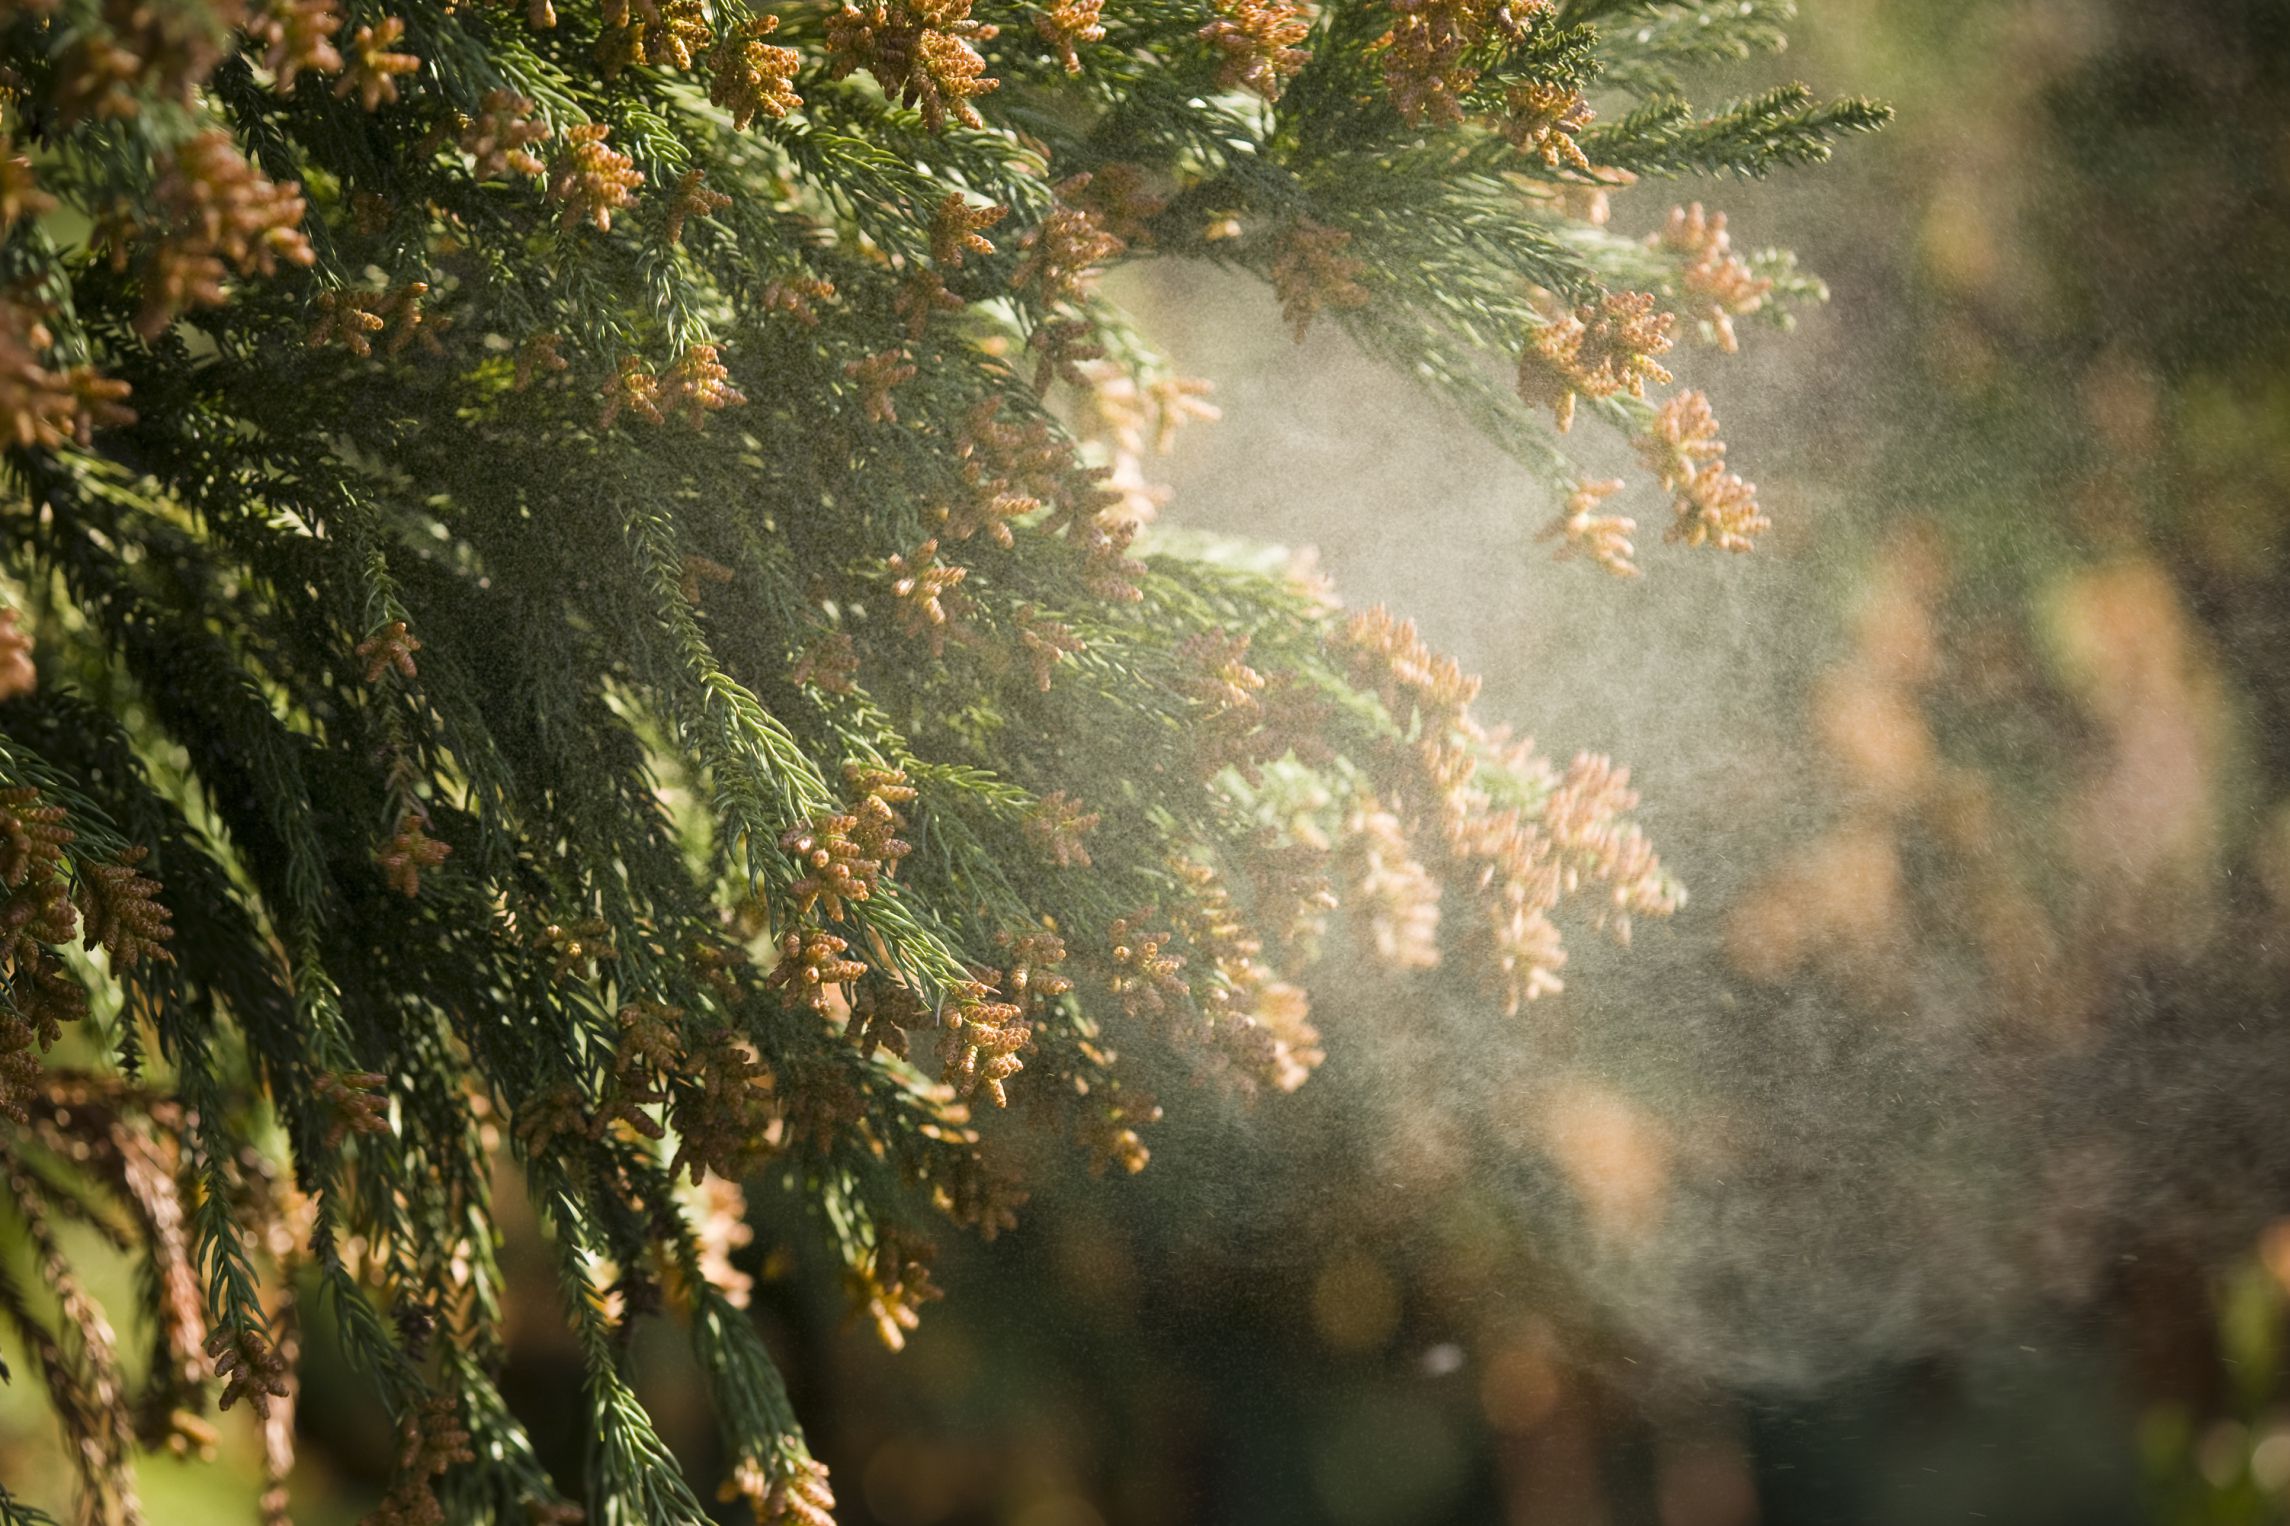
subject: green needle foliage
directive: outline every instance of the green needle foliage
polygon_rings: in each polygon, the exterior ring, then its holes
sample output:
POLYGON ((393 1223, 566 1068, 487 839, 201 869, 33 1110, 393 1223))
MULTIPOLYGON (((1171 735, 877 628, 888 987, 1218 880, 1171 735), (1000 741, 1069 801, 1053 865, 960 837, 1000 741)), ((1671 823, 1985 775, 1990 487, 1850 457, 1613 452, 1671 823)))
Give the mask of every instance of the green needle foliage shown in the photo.
MULTIPOLYGON (((1142 1167, 1157 1071, 1249 1090, 1295 1087, 1321 1057, 1300 979, 1320 939, 1371 936, 1395 965, 1460 962, 1508 1006, 1556 987, 1565 917, 1620 933, 1680 898, 1633 825, 1626 776, 1594 757, 1557 769, 1471 720, 1473 683, 1380 610, 1347 617, 1316 589, 1224 548, 1140 539, 1139 443, 1206 409, 1096 286, 1103 267, 1143 256, 1201 259, 1263 276, 1299 332, 1323 315, 1453 399, 1566 498, 1564 548, 1634 574, 1629 530, 1561 449, 1578 404, 1632 437, 1677 507, 1671 539, 1744 548, 1763 521, 1698 392, 1651 400, 1680 321, 1716 343, 1820 290, 1779 255, 1741 256, 1697 205, 1648 242, 1607 230, 1605 195, 1641 176, 1761 172, 1814 159, 1883 112, 1786 88, 1700 111, 1677 76, 1780 46, 1774 6, 1247 0, 870 0, 390 0, 8 0, 0 5, 0 402, 6 429, 0 560, 12 601, 0 646, 0 1214, 19 1253, 0 1262, 0 1310, 68 1438, 89 1519, 135 1519, 134 1453, 201 1444, 209 1402, 258 1410, 282 1520, 301 1303, 314 1300, 400 1425, 399 1473, 372 1521, 698 1522, 705 1512, 627 1382, 628 1328, 656 1316, 688 1325, 744 1499, 762 1522, 826 1522, 832 1502, 723 1254, 745 1179, 799 1200, 892 1345, 925 1299, 931 1225, 1005 1226, 1018 1199, 984 1104, 1034 1112, 1104 1163, 1142 1167), (493 1383, 503 1340, 492 1192, 527 1191, 551 1239, 594 1413, 585 1499, 562 1499, 493 1383), (139 1265, 148 1356, 128 1363, 57 1241, 85 1224, 139 1265)), ((0 1491, 0 1521, 42 1518, 0 1491)))

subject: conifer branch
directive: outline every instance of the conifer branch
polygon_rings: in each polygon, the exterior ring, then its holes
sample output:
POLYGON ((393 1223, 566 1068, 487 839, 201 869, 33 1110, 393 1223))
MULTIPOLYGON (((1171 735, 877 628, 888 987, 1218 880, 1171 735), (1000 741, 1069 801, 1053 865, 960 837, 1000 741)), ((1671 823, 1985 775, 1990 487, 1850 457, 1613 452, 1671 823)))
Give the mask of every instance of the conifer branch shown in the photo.
MULTIPOLYGON (((205 0, 155 7, 47 0, 1 19, 0 580, 32 597, 0 617, 0 1208, 51 1262, 50 1218, 80 1214, 144 1250, 173 1396, 259 1410, 278 1490, 290 1454, 299 1266, 397 1427, 397 1468, 376 1521, 569 1517, 490 1373, 503 1341, 491 1156, 516 1158, 552 1237, 595 1425, 590 1519, 699 1522, 703 1508, 621 1370, 635 1322, 684 1315, 734 1469, 724 1489, 772 1526, 829 1523, 834 1496, 762 1345, 677 1197, 766 1181, 806 1215, 880 1337, 899 1345, 931 1296, 929 1226, 999 1231, 1017 1204, 991 1111, 1042 1109, 1100 1166, 1143 1167, 1157 1107, 1139 1077, 1181 1064, 1246 1093, 1305 1085, 1324 1048, 1303 994, 1323 942, 1359 935, 1406 971, 1446 958, 1503 1007, 1557 990, 1565 925, 1621 936, 1682 898, 1635 826, 1626 775, 1590 755, 1561 768, 1501 742, 1471 711, 1475 685, 1394 616, 1343 613, 1269 564, 1157 527, 1147 459, 1205 405, 1099 279, 1128 260, 1201 259, 1255 276, 1300 338, 1322 322, 1448 400, 1551 491, 1562 553, 1634 576, 1634 543, 1566 438, 1578 418, 1628 437, 1680 543, 1746 549, 1766 520, 1700 393, 1669 390, 1672 352, 1695 334, 1720 352, 1826 293, 1783 254, 1737 251, 1722 214, 1683 204, 1627 237, 1609 218, 1640 176, 1755 174, 1819 159, 1883 110, 1790 87, 1705 113, 1677 98, 1679 77, 1776 47, 1787 11, 1672 0, 1342 5, 1311 14, 1282 0, 866 4, 205 0), (49 1047, 85 1021, 126 1080, 56 1070, 49 1047), (59 1115, 90 1140, 87 1190, 50 1190, 59 1115)), ((132 1517, 127 1399, 75 1281, 61 1328, 0 1285, 83 1473, 91 1520, 132 1517)))

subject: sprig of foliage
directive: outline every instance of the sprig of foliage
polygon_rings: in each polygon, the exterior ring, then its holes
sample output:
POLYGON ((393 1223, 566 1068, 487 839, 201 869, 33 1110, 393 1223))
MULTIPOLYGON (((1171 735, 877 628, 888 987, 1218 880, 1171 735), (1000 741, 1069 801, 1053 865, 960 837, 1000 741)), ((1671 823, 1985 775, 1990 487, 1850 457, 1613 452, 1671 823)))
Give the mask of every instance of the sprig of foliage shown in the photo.
POLYGON ((1299 335, 1324 316, 1450 396, 1563 497, 1563 549, 1634 574, 1630 529, 1565 450, 1578 401, 1630 434, 1677 509, 1670 539, 1743 548, 1764 521, 1697 392, 1654 401, 1681 316, 1730 349, 1735 321, 1822 293, 1778 254, 1744 260, 1698 203, 1644 240, 1608 228, 1608 197, 1642 175, 1759 173, 1816 159, 1883 112, 1786 88, 1704 116, 1677 98, 1678 74, 1778 44, 1770 22, 1731 5, 1604 6, 1058 0, 798 0, 37 0, 0 10, 0 410, 7 422, 0 561, 15 601, 0 636, 0 1139, 14 1211, 57 1286, 72 1285, 44 1216, 98 1210, 43 1183, 93 1172, 152 1274, 153 1394, 124 1393, 93 1305, 0 1296, 75 1447, 92 1516, 133 1517, 131 1415, 196 1416, 207 1392, 260 1412, 276 1489, 291 1461, 298 1271, 400 1427, 399 1472, 372 1521, 704 1518, 623 1371, 633 1321, 687 1319, 744 1498, 760 1521, 824 1523, 833 1504, 720 1248, 759 1175, 807 1207, 871 1322, 896 1346, 926 1299, 932 1221, 999 1230, 1017 1206, 984 1104, 1045 1110, 1101 1164, 1144 1165, 1154 1072, 1180 1062, 1249 1092, 1299 1086, 1322 1055, 1302 985, 1325 938, 1371 936, 1404 968, 1455 958, 1510 1007, 1558 988, 1566 917, 1617 933, 1680 902, 1603 758, 1556 769, 1473 719, 1474 683, 1381 610, 1350 616, 1279 570, 1152 534, 1144 458, 1207 404, 1096 285, 1121 260, 1190 256, 1262 275, 1299 335), (560 1499, 490 1377, 502 1340, 491 1182, 506 1150, 548 1225, 596 1425, 583 1506, 560 1499), (41 1063, 96 990, 116 1077, 41 1063))

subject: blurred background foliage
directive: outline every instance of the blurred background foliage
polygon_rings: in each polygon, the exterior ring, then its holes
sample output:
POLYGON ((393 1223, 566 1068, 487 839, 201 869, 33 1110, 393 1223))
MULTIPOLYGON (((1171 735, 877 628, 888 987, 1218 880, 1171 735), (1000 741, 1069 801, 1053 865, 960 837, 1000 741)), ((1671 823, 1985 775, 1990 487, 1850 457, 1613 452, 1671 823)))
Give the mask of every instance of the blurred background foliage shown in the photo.
MULTIPOLYGON (((1045 1140, 1021 1231, 947 1256, 942 1303, 898 1356, 844 1325, 836 1275, 758 1238, 735 1249, 851 1522, 897 1526, 1483 1522, 1745 1526, 1755 1522, 2256 1522, 2290 1519, 2290 1135, 2279 1106, 2290 1078, 2290 345, 2290 12, 2275 0, 1816 0, 1775 73, 1845 82, 1895 104, 1896 126, 1817 181, 1706 188, 1744 246, 1793 245, 1837 294, 1792 343, 1693 360, 1778 524, 1754 559, 1654 559, 1638 584, 1551 562, 1533 534, 1553 512, 1496 453, 1323 327, 1294 346, 1265 293, 1232 277, 1165 265, 1126 279, 1182 366, 1217 381, 1224 420, 1160 463, 1171 524, 1310 548, 1348 603, 1390 602, 1487 679, 1486 715, 1566 718, 1548 750, 1605 749, 1635 762, 1649 826, 1696 899, 1626 961, 1582 950, 1569 994, 1507 1020, 1429 972, 1347 1003, 1340 969, 1318 981, 1328 1063, 1297 1097, 1172 1120, 1141 1178, 1092 1182, 1045 1140)), ((300 1518, 352 1521, 388 1471, 355 1374, 310 1372, 300 1518)), ((547 1298, 533 1300, 506 1389, 569 1478, 580 1454, 575 1354, 547 1298)), ((229 1426, 215 1444, 241 1468, 150 1470, 154 1521, 238 1519, 257 1442, 229 1426)), ((703 1475, 713 1442, 677 1350, 638 1353, 662 1428, 703 1475)), ((0 1390, 0 1475, 58 1499, 45 1424, 22 1385, 0 1390)), ((1617 195, 1615 226, 1650 233, 1668 203, 1617 195)))

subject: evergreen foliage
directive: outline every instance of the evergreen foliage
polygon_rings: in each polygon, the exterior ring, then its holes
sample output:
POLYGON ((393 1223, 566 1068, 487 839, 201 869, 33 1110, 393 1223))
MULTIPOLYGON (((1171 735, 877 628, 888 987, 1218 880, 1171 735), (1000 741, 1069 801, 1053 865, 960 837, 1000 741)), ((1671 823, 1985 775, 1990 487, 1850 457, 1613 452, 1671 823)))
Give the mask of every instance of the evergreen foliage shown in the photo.
MULTIPOLYGON (((670 1311, 688 1327, 735 1467, 726 1489, 766 1522, 826 1522, 833 1501, 720 1252, 743 1177, 789 1188, 894 1347, 927 1297, 930 1225, 1006 1226, 1018 1201, 983 1110, 1006 1102, 1052 1120, 1101 1162, 1137 1170, 1156 1107, 1127 1056, 1158 1051, 1242 1090, 1294 1088, 1320 1058, 1299 978, 1320 938, 1371 935, 1400 965, 1455 960, 1510 1006, 1556 988, 1564 917, 1619 933, 1680 899, 1634 825, 1626 774, 1591 756, 1557 769, 1471 719, 1472 682, 1381 610, 1346 616, 1317 590, 1220 547, 1140 541, 1139 442, 1206 410, 1094 281, 1122 259, 1189 256, 1261 275, 1299 333, 1323 317, 1443 391, 1564 497, 1563 548, 1634 574, 1630 529, 1562 449, 1578 405, 1632 438, 1677 508, 1671 539, 1744 549, 1764 521, 1698 392, 1653 401, 1680 316, 1729 349, 1735 321, 1820 292, 1777 254, 1744 259, 1697 205, 1648 243, 1606 229, 1605 194, 1643 175, 1753 173, 1814 159, 1883 112, 1786 87, 1697 111, 1679 74, 1780 46, 1773 6, 1409 0, 1300 9, 1275 0, 791 3, 686 0, 7 0, 0 4, 0 403, 8 441, 0 555, 15 603, 0 652, 1 1208, 45 1291, 0 1264, 0 1306, 69 1440, 89 1519, 133 1519, 136 1450, 201 1445, 209 1397, 260 1412, 282 1520, 300 1301, 315 1299, 402 1429, 398 1477, 371 1521, 699 1522, 706 1513, 628 1385, 630 1324, 670 1311), (594 1417, 585 1499, 561 1499, 493 1383, 502 1316, 491 1196, 498 1179, 528 1191, 551 1237, 594 1417), (55 1237, 86 1223, 140 1265, 150 1360, 127 1365, 55 1237)), ((43 1518, 0 1492, 0 1521, 43 1518)))

